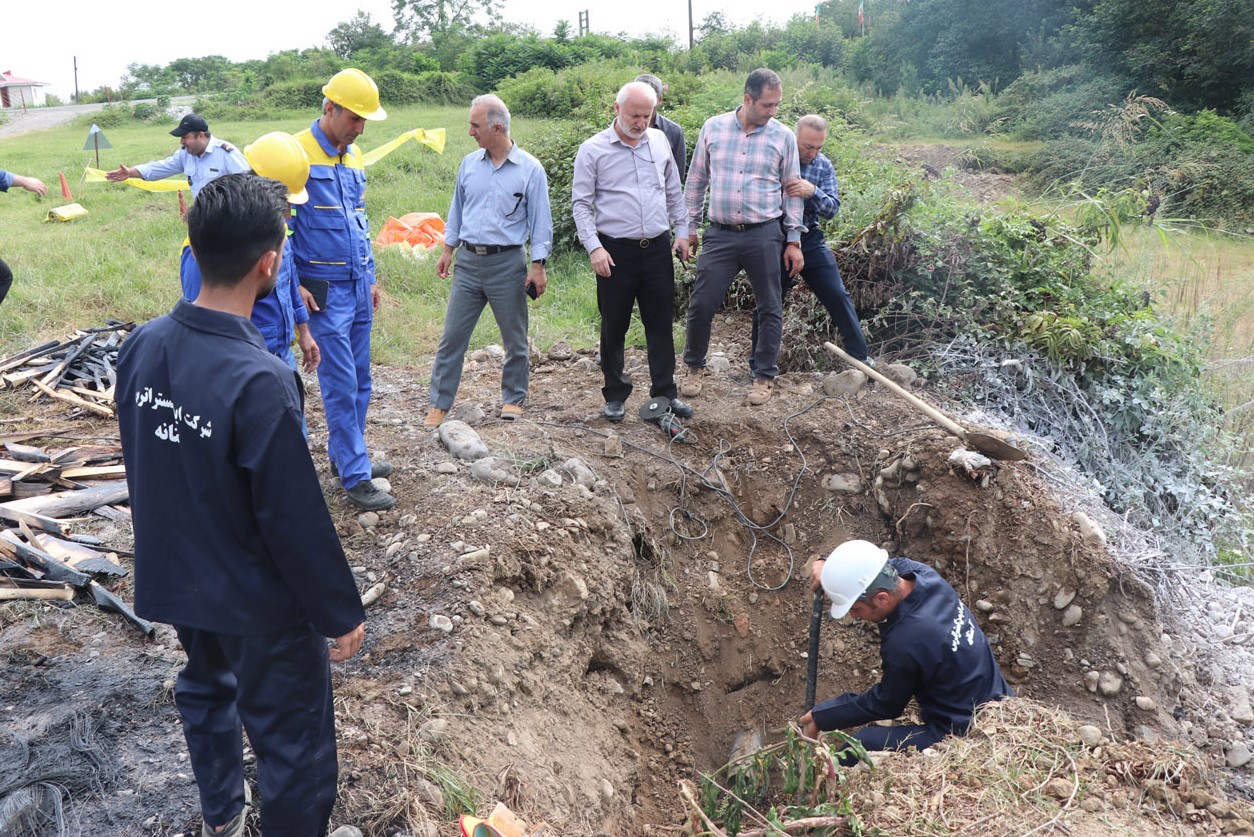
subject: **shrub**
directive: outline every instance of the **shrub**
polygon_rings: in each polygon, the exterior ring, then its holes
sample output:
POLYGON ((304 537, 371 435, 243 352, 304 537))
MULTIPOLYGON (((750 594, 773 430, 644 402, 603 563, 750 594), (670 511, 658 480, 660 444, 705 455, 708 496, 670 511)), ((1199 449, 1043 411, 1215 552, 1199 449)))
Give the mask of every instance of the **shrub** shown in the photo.
POLYGON ((455 72, 431 71, 420 73, 415 77, 420 88, 420 102, 431 104, 468 104, 474 95, 474 90, 462 74, 455 72))
POLYGON ((322 88, 326 83, 325 79, 301 78, 273 83, 261 91, 259 104, 280 110, 319 110, 323 99, 322 88))
POLYGON ((551 128, 531 141, 526 149, 536 157, 544 167, 548 178, 550 201, 552 208, 554 234, 553 245, 555 252, 580 248, 572 214, 569 210, 573 175, 573 164, 580 144, 605 126, 591 121, 577 121, 553 122, 551 128))

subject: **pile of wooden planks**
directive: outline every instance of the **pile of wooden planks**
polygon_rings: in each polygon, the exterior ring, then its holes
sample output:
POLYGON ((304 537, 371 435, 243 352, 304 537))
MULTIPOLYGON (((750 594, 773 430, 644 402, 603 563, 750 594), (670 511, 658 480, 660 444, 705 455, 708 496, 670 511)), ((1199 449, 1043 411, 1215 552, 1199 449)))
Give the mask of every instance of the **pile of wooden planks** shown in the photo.
POLYGON ((128 518, 128 493, 120 446, 79 445, 48 451, 21 443, 32 438, 53 436, 62 431, 40 430, 0 435, 0 490, 10 499, 0 502, 0 604, 7 600, 56 599, 82 599, 119 614, 138 629, 151 636, 154 629, 101 583, 128 575, 116 556, 124 550, 106 548, 95 536, 71 533, 72 519, 93 513, 111 519, 128 518))
POLYGON ((7 388, 29 387, 34 390, 31 401, 49 397, 68 403, 77 409, 108 417, 114 416, 113 408, 117 352, 126 335, 134 328, 134 323, 109 320, 105 326, 76 331, 75 335, 65 340, 53 340, 0 360, 0 386, 7 388))

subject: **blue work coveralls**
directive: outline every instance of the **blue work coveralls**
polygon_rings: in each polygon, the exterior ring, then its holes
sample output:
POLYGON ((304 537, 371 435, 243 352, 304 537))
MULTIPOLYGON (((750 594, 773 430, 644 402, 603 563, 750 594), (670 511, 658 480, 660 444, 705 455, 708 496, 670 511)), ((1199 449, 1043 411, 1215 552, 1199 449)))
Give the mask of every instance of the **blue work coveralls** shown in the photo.
POLYGON ((871 726, 853 733, 869 751, 903 749, 910 746, 923 750, 950 734, 965 735, 977 706, 1015 694, 1000 671, 989 644, 974 617, 953 588, 933 569, 905 557, 889 560, 902 577, 915 580, 915 588, 879 626, 883 679, 865 693, 847 693, 817 704, 810 712, 820 730, 844 729, 899 717, 912 697, 917 701, 923 725, 871 726))
POLYGON ((324 835, 335 800, 338 773, 327 637, 342 637, 364 621, 364 608, 327 507, 300 427, 303 397, 298 376, 266 350, 259 332, 247 319, 179 301, 171 313, 137 328, 120 349, 116 401, 133 518, 135 610, 145 618, 173 624, 189 659, 176 682, 175 695, 206 822, 220 826, 236 816, 244 805, 242 726, 257 756, 263 830, 267 837, 324 835))
POLYGON ((373 318, 372 287, 375 283, 375 267, 365 206, 366 177, 361 152, 354 143, 341 155, 315 120, 309 129, 295 136, 310 157, 309 202, 294 209, 289 247, 300 282, 329 282, 325 306, 310 315, 309 328, 322 353, 318 373, 328 431, 328 455, 339 471, 341 484, 347 490, 370 478, 371 466, 364 437, 367 411, 371 394, 370 345, 373 318))

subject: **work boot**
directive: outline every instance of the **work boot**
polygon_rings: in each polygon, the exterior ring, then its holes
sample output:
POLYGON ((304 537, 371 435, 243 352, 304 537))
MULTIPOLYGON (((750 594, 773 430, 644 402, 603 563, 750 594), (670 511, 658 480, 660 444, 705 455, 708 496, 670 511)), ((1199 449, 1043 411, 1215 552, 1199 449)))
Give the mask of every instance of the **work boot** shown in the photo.
POLYGON ((755 378, 748 397, 748 404, 754 406, 759 406, 765 404, 770 398, 773 391, 774 383, 773 379, 755 378))
POLYGON ((379 489, 372 480, 368 479, 360 482, 346 491, 349 500, 360 509, 367 511, 379 511, 392 508, 396 502, 393 496, 379 489))
POLYGON ((251 807, 251 792, 246 780, 244 786, 245 803, 240 813, 226 824, 219 832, 202 820, 202 837, 243 837, 248 813, 251 807))
POLYGON ((684 419, 691 418, 694 412, 691 406, 677 398, 674 398, 669 401, 670 411, 678 417, 684 419))
MULTIPOLYGON (((371 478, 385 478, 391 476, 394 470, 392 465, 389 461, 378 459, 380 460, 371 460, 371 478)), ((331 463, 331 470, 332 476, 338 479, 339 475, 338 467, 333 460, 331 463)))
POLYGON ((522 406, 518 404, 503 404, 500 411, 499 416, 502 420, 512 421, 523 416, 524 410, 522 406))
POLYGON ((433 428, 439 427, 444 421, 448 411, 434 407, 430 407, 424 420, 424 427, 433 428))
POLYGON ((689 367, 687 376, 680 388, 681 394, 685 397, 691 398, 699 395, 703 388, 703 380, 706 371, 704 367, 689 367))
POLYGON ((605 404, 603 414, 605 418, 614 423, 622 422, 625 416, 625 406, 623 401, 610 401, 605 404))

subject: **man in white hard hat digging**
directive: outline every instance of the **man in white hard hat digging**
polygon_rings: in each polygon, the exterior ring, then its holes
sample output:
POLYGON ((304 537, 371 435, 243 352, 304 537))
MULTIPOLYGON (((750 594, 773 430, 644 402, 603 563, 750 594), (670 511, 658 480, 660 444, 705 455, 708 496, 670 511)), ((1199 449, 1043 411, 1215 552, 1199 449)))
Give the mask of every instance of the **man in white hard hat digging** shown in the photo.
POLYGON ((925 749, 952 734, 966 734, 976 706, 1013 695, 978 624, 955 590, 933 569, 907 558, 890 558, 886 551, 864 540, 852 540, 839 545, 826 560, 816 561, 812 573, 812 590, 822 588, 832 604, 831 616, 838 619, 850 615, 879 625, 883 676, 879 683, 863 693, 849 692, 817 704, 799 720, 807 735, 816 736, 820 730, 846 729, 898 718, 913 697, 917 702, 923 724, 865 727, 852 734, 869 751, 925 749))

